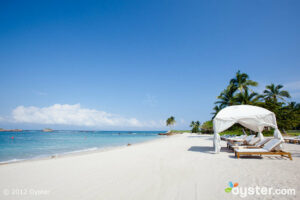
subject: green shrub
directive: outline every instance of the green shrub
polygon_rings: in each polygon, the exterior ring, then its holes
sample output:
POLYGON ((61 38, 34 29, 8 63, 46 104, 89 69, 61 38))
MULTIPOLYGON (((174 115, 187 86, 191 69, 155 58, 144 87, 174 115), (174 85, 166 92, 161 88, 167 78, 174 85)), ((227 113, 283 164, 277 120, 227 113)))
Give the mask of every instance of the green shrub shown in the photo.
POLYGON ((203 123, 201 127, 201 131, 202 133, 213 134, 214 130, 213 132, 213 124, 212 120, 208 121, 207 121, 203 123))

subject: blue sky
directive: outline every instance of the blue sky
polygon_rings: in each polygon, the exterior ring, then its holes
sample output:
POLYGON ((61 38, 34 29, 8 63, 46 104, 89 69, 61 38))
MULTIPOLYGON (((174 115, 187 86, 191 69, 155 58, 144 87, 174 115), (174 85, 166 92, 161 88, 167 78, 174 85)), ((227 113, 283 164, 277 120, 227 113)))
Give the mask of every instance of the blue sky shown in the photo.
POLYGON ((175 116, 178 130, 187 128, 191 120, 205 121, 210 119, 216 97, 238 70, 248 73, 252 79, 261 83, 256 91, 262 91, 265 85, 270 83, 284 84, 293 96, 292 100, 300 102, 300 2, 290 0, 244 1, 134 1, 0 1, 0 90, 1 94, 0 105, 0 127, 9 128, 35 128, 50 127, 67 129, 136 130, 167 129, 163 126, 164 120, 171 115, 175 116))

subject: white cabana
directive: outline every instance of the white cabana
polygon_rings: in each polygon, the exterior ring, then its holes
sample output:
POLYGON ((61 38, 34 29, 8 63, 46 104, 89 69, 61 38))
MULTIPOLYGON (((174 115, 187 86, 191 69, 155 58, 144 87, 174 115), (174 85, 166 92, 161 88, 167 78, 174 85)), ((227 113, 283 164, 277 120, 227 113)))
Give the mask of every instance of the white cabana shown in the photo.
POLYGON ((247 128, 253 131, 258 132, 258 136, 263 140, 263 134, 261 133, 265 127, 271 127, 275 129, 274 133, 274 137, 283 140, 283 138, 277 126, 275 114, 268 110, 260 107, 248 105, 238 105, 234 106, 229 106, 225 108, 218 112, 218 113, 213 120, 214 136, 214 143, 215 153, 219 153, 221 148, 220 143, 220 137, 219 133, 229 128, 236 123, 238 123, 247 128))

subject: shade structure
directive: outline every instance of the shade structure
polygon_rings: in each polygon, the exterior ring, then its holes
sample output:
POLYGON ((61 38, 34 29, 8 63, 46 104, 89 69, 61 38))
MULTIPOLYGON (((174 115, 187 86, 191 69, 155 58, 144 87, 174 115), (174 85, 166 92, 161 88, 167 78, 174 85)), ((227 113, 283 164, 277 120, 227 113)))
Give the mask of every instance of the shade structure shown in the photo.
POLYGON ((258 136, 263 140, 262 130, 263 132, 264 127, 271 127, 275 129, 274 133, 274 137, 278 139, 283 140, 283 138, 277 126, 275 114, 267 109, 255 106, 247 105, 237 105, 235 106, 229 106, 225 108, 218 112, 218 113, 213 120, 214 136, 214 143, 215 153, 219 153, 221 148, 220 143, 220 137, 219 133, 229 128, 236 123, 238 123, 247 128, 253 131, 258 132, 258 136))

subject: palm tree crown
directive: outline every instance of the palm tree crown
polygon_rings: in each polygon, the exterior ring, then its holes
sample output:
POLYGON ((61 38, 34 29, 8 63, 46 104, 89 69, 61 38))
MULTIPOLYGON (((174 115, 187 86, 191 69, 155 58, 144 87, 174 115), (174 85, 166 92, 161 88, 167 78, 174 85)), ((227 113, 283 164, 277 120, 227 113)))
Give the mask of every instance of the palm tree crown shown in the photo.
POLYGON ((193 120, 190 125, 191 128, 192 126, 192 133, 196 133, 200 131, 199 130, 201 123, 198 121, 194 122, 193 120))
POLYGON ((263 93, 265 94, 265 98, 274 101, 272 102, 277 102, 278 99, 280 99, 284 101, 284 98, 290 98, 290 96, 289 92, 285 90, 281 90, 283 87, 283 85, 277 85, 276 87, 276 85, 272 83, 271 85, 267 85, 266 88, 263 93))
POLYGON ((235 101, 234 96, 235 91, 236 93, 236 87, 232 84, 230 84, 227 88, 223 90, 219 96, 216 98, 219 99, 217 102, 214 103, 219 104, 220 108, 223 108, 227 106, 234 105, 235 101))
POLYGON ((218 112, 225 107, 233 105, 248 104, 256 105, 260 100, 263 97, 252 91, 249 87, 250 86, 256 86, 259 84, 258 83, 249 79, 249 75, 245 73, 240 73, 242 72, 238 71, 235 76, 235 77, 230 80, 229 84, 226 89, 223 90, 217 98, 218 99, 215 103, 216 105, 214 108, 213 117, 215 117, 218 112), (249 91, 250 89, 251 93, 249 91))
POLYGON ((210 113, 213 115, 212 119, 215 117, 222 108, 220 105, 217 105, 213 108, 214 112, 210 113))
POLYGON ((254 92, 249 93, 249 89, 247 87, 244 91, 244 93, 240 93, 236 94, 235 98, 235 102, 236 100, 237 104, 241 104, 256 105, 263 97, 263 95, 259 95, 258 93, 254 92))
POLYGON ((190 127, 200 126, 200 122, 198 121, 194 122, 193 120, 190 125, 190 127))
POLYGON ((248 88, 248 86, 257 86, 258 84, 257 82, 250 80, 249 79, 249 75, 245 73, 241 73, 240 70, 236 73, 236 77, 230 80, 230 83, 236 86, 239 91, 242 92, 248 88))
POLYGON ((166 120, 166 124, 167 126, 171 126, 175 124, 176 123, 175 119, 176 118, 172 116, 170 117, 166 120))

